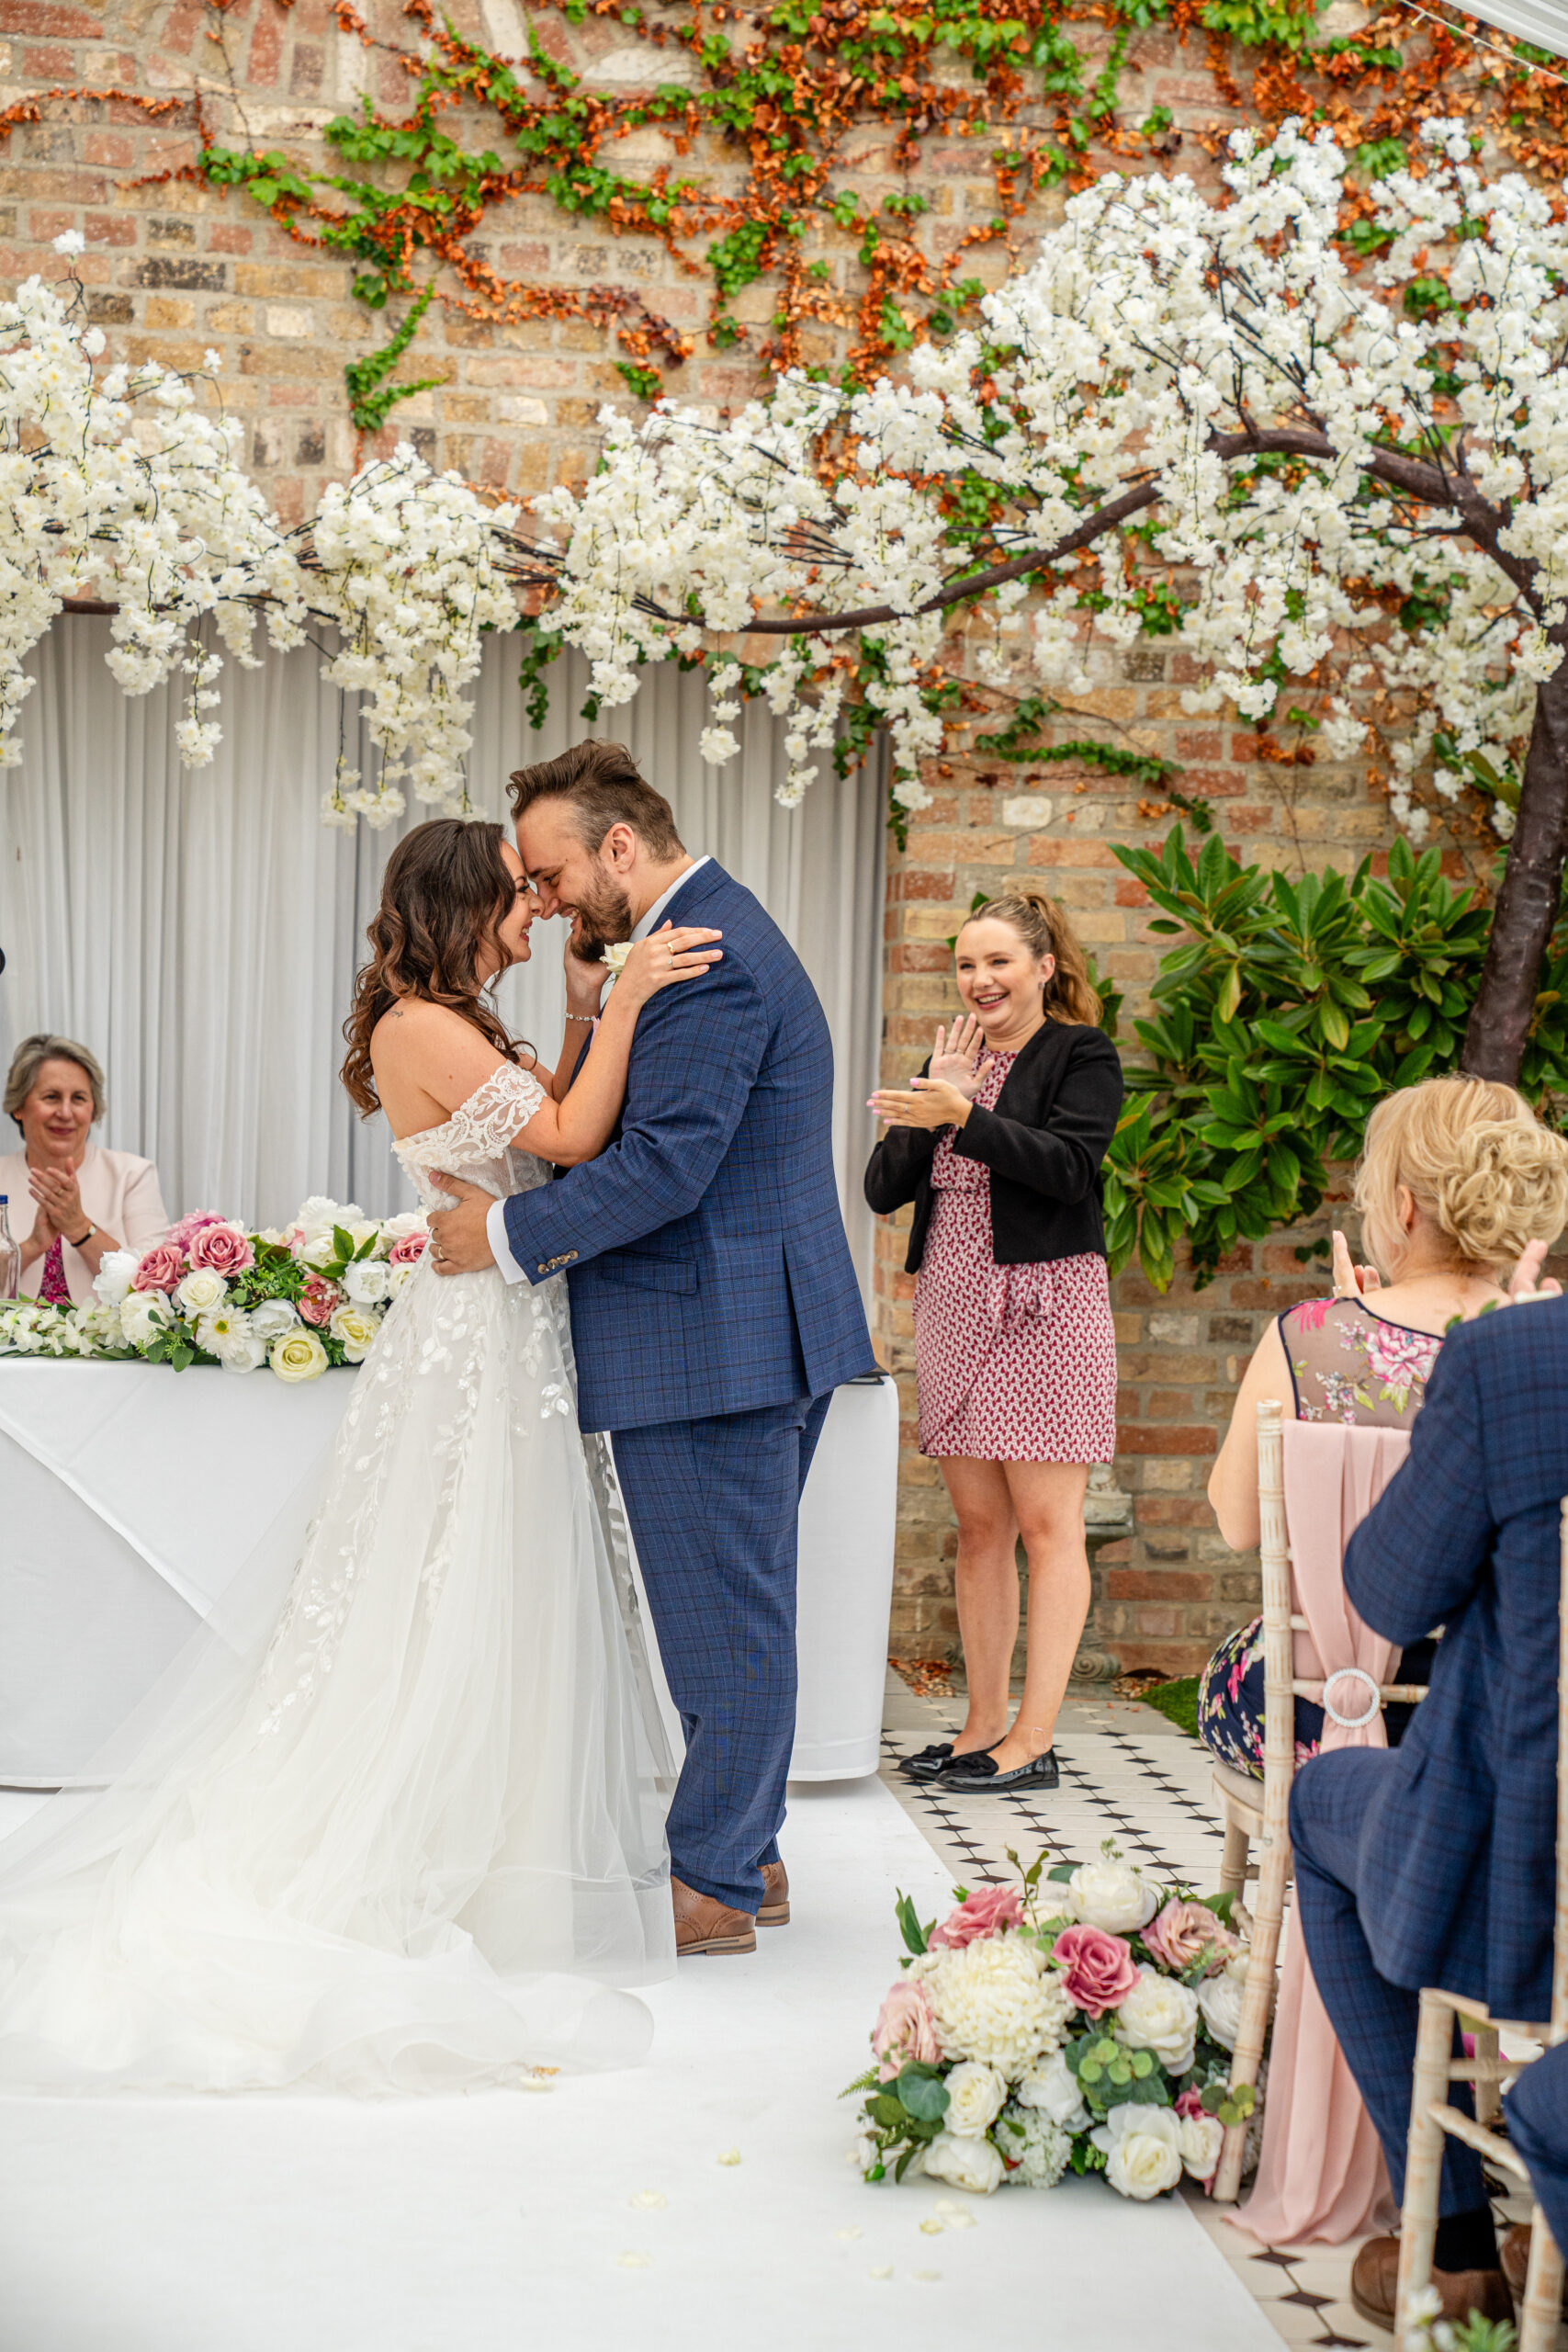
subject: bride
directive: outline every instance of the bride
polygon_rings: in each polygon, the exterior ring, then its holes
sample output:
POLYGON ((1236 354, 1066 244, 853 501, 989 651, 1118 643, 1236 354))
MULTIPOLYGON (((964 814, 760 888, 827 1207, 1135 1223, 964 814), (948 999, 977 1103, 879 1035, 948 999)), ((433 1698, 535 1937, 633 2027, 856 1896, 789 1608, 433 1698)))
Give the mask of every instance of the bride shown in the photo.
MULTIPOLYGON (((427 1253, 389 1312, 348 1400, 317 1517, 288 1577, 243 1578, 131 1724, 129 1756, 106 1789, 58 1796, 0 1849, 0 2084, 69 2088, 439 2090, 531 2078, 540 2067, 628 2065, 645 2053, 652 2020, 627 1987, 671 1973, 674 1945, 662 1816, 671 1778, 635 1600, 625 1528, 605 1442, 579 1433, 564 1283, 508 1286, 493 1272, 438 1280, 427 1253)), ((386 1108, 400 1159, 427 1206, 450 1171, 502 1195, 599 1152, 619 1116, 637 1009, 654 991, 706 969, 716 932, 667 929, 632 950, 579 1071, 545 1069, 509 1039, 482 992, 509 963, 526 959, 536 902, 500 825, 440 819, 414 829, 391 856, 346 1033, 345 1086, 362 1111, 386 1108)))

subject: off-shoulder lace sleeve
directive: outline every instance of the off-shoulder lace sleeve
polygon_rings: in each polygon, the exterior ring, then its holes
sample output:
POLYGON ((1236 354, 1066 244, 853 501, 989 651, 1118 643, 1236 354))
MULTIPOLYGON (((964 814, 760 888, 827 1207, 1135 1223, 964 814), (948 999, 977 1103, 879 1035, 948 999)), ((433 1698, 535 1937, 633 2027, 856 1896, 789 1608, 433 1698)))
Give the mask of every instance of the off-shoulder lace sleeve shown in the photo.
POLYGON ((457 1108, 442 1132, 467 1159, 498 1159, 521 1129, 534 1117, 547 1098, 546 1091, 536 1077, 513 1064, 503 1063, 457 1108))

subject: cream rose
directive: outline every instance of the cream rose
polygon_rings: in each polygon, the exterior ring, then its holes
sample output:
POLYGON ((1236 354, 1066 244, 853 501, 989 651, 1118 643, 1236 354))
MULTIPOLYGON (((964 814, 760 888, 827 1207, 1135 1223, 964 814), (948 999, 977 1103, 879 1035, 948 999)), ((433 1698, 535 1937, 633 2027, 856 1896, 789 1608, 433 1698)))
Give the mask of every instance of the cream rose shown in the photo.
POLYGON ((1126 2047, 1152 2051, 1169 2074, 1183 2075, 1193 2065, 1199 2011, 1198 1997, 1190 1988, 1145 1966, 1140 1970, 1140 1981, 1114 2010, 1114 2037, 1126 2047))
POLYGON ((954 2067, 944 2082, 950 2099, 943 2124, 946 2132, 960 2138, 982 2138, 1004 2104, 1008 2086, 1005 2077, 992 2066, 967 2060, 954 2067))
POLYGON ((1217 2167, 1224 2137, 1224 2128, 1217 2118, 1206 2114, 1194 2117, 1183 2117, 1180 2123, 1179 2152, 1184 2169, 1190 2177, 1201 2183, 1210 2180, 1217 2167))
POLYGON ((335 1309, 330 1318, 328 1328, 333 1337, 344 1346, 346 1360, 353 1363, 362 1363, 374 1341, 381 1321, 380 1316, 364 1308, 345 1303, 335 1309))
POLYGON ((925 2147, 922 2169, 927 2176, 976 2194, 989 2195, 995 2191, 1006 2175, 1002 2157, 988 2138, 958 2136, 945 2130, 925 2147))
POLYGON ((1063 2053, 1055 2051, 1024 2076, 1014 2096, 1021 2108, 1038 2110, 1071 2134, 1088 2129, 1090 2114, 1083 2100, 1077 2077, 1073 2075, 1063 2053))
POLYGON ((122 1302, 119 1310, 120 1328, 125 1340, 130 1346, 141 1349, 150 1344, 158 1332, 168 1328, 170 1319, 164 1299, 160 1293, 133 1291, 122 1302))
POLYGON ((389 1297, 395 1298, 413 1277, 418 1270, 417 1262, 400 1262, 388 1266, 389 1297))
POLYGON ((195 1268, 186 1274, 177 1285, 174 1294, 175 1301, 186 1317, 194 1319, 209 1314, 222 1304, 227 1296, 227 1285, 222 1276, 211 1268, 195 1268))
POLYGON ((1173 2189, 1182 2176, 1180 2147, 1181 2120, 1172 2109, 1125 2101, 1111 2109, 1104 2123, 1091 2134, 1092 2144, 1107 2156, 1107 2177, 1111 2187, 1123 2196, 1143 2202, 1173 2189))
POLYGON ((384 1261, 372 1258, 355 1261, 347 1267, 343 1277, 343 1286, 350 1300, 360 1306, 378 1305, 389 1297, 389 1269, 384 1261))
POLYGON ((273 1372, 282 1380, 298 1383, 314 1379, 328 1368, 329 1359, 324 1345, 314 1331, 301 1327, 271 1344, 268 1358, 273 1372))
POLYGON ((1110 1857, 1079 1866, 1066 1883, 1077 1919, 1111 1933, 1125 1934, 1140 1928, 1153 1917, 1159 1905, 1159 1897, 1136 1867, 1110 1857))
POLYGON ((1204 1980, 1197 1989, 1197 2002, 1204 2025, 1213 2040, 1230 2051, 1235 2048, 1245 1996, 1245 1962, 1236 1973, 1237 1963, 1232 1961, 1221 1973, 1204 1980))
POLYGON ((624 968, 634 943, 627 941, 609 944, 604 948, 601 960, 609 973, 618 977, 624 968))
POLYGON ((334 1261, 337 1255, 336 1246, 332 1231, 307 1235, 297 1247, 294 1254, 301 1261, 313 1267, 320 1268, 334 1261))

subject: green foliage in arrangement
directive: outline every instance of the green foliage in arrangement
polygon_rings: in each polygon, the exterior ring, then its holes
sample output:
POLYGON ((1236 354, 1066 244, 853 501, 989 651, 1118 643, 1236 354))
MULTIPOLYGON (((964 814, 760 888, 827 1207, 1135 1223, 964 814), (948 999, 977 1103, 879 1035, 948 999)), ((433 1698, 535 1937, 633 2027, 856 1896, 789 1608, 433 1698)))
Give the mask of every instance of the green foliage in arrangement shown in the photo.
MULTIPOLYGON (((1441 876, 1436 849, 1416 858, 1403 838, 1390 850, 1386 882, 1371 876, 1369 859, 1348 879, 1333 871, 1290 879, 1236 861, 1214 834, 1193 860, 1179 824, 1158 851, 1117 847, 1114 854, 1162 911, 1151 928, 1180 940, 1161 960, 1151 1016, 1132 1024, 1148 1060, 1128 1068, 1129 1102, 1106 1165, 1107 1238, 1112 1272, 1135 1258, 1157 1289, 1169 1285, 1179 1241, 1187 1240, 1198 1285, 1212 1278, 1226 1249, 1311 1216, 1325 1196, 1327 1163, 1355 1156, 1371 1110, 1386 1092, 1456 1068, 1490 933, 1490 911, 1441 876)), ((1551 1116, 1552 1096, 1568 1096, 1568 927, 1559 925, 1544 969, 1519 1085, 1551 1116)))

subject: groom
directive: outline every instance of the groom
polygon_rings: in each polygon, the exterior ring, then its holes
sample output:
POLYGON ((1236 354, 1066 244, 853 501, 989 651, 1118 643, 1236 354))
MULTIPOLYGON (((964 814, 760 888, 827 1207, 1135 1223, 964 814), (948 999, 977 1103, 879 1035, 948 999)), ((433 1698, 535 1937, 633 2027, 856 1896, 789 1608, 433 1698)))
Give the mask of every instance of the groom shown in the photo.
MULTIPOLYGON (((536 1283, 568 1272, 582 1429, 609 1431, 668 1679, 685 1728, 686 1757, 668 1821, 678 1948, 682 1954, 754 1951, 754 1926, 788 1920, 788 1887, 777 1844, 795 1727, 796 1518, 800 1495, 834 1386, 875 1369, 837 1197, 831 1153, 832 1063, 829 1027, 797 956, 756 899, 708 857, 694 861, 678 840, 671 811, 621 746, 590 741, 511 778, 518 852, 547 914, 574 918, 573 948, 589 959, 671 922, 722 930, 723 958, 701 978, 660 990, 638 1016, 621 1125, 604 1153, 554 1182, 499 1202, 448 1178, 462 1205, 432 1217, 444 1275, 497 1264, 505 1279, 536 1283)), ((590 961, 569 1002, 570 1036, 585 1038, 604 985, 590 961)))

